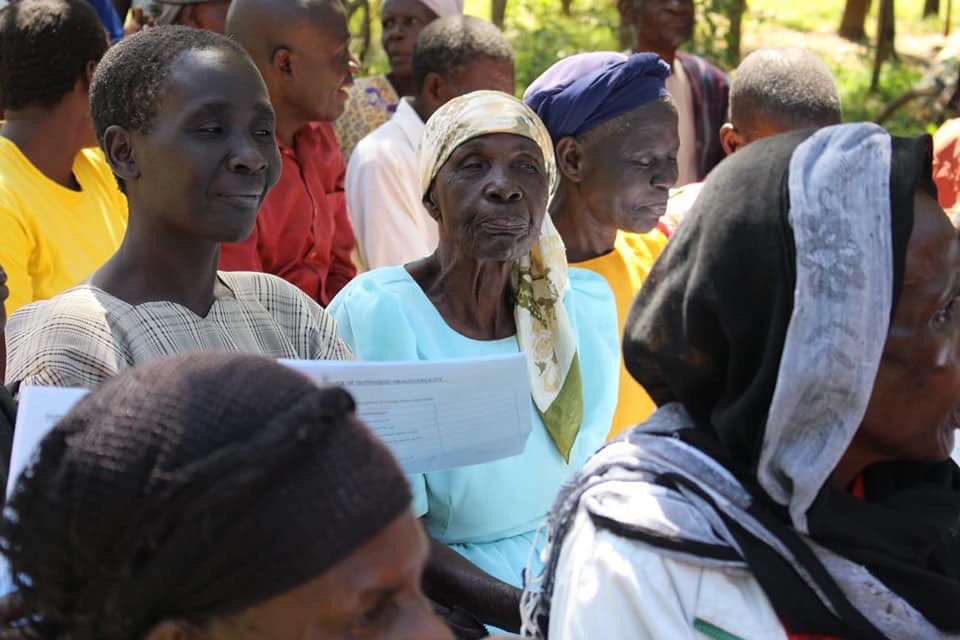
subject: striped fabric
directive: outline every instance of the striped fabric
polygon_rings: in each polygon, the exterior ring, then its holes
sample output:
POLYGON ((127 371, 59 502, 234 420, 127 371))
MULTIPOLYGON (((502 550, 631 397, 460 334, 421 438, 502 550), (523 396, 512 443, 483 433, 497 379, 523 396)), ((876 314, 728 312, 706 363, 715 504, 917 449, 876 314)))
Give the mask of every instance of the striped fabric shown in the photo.
POLYGON ((702 58, 688 53, 678 52, 677 57, 690 81, 695 119, 697 161, 699 180, 703 180, 713 167, 726 156, 720 144, 719 132, 727 117, 729 93, 729 82, 725 73, 702 58))
POLYGON ((32 384, 91 388, 128 368, 163 356, 192 351, 219 350, 257 354, 275 358, 326 359, 353 359, 350 349, 340 341, 334 320, 316 303, 294 286, 279 278, 266 274, 243 272, 220 272, 215 301, 205 317, 198 316, 183 306, 166 301, 130 305, 89 284, 82 284, 54 298, 25 306, 11 317, 7 330, 7 380, 32 384))

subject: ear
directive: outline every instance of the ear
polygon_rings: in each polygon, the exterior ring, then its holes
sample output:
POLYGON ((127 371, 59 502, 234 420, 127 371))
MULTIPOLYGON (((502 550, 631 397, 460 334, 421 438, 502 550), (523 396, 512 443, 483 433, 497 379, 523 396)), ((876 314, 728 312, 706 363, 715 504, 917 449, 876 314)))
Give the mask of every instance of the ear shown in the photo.
POLYGON ((583 178, 583 148, 581 142, 573 137, 569 136, 560 139, 557 144, 555 150, 558 169, 564 178, 575 183, 580 183, 583 178))
POLYGON ((92 80, 98 65, 98 61, 88 61, 85 67, 83 79, 84 81, 85 88, 88 92, 91 84, 92 84, 92 80))
POLYGON ((433 192, 433 188, 431 187, 422 199, 423 204, 430 216, 439 223, 441 219, 441 214, 439 208, 434 199, 433 192))
POLYGON ((448 95, 450 91, 450 87, 449 83, 445 77, 438 73, 430 72, 425 77, 420 95, 427 101, 431 112, 436 110, 447 101, 453 97, 448 95))
POLYGON ((201 640, 206 635, 194 625, 183 621, 163 621, 151 629, 143 640, 201 640))
POLYGON ((722 126, 719 134, 721 145, 727 155, 730 155, 745 145, 744 135, 732 124, 728 122, 722 126))
POLYGON ((286 77, 292 77, 293 73, 292 67, 293 65, 292 58, 292 54, 290 50, 284 47, 278 47, 273 53, 271 63, 274 70, 280 75, 286 77))
POLYGON ((139 178, 141 174, 135 160, 132 146, 130 133, 125 129, 116 125, 111 125, 105 130, 103 138, 103 147, 106 158, 116 176, 125 182, 139 178))

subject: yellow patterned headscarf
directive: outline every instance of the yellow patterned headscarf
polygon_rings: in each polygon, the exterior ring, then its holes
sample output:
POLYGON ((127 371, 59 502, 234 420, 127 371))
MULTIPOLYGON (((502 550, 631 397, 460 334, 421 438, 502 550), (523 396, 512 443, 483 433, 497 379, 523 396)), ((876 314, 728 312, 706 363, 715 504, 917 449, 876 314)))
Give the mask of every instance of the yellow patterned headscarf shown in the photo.
MULTIPOLYGON (((513 276, 515 300, 514 314, 519 346, 526 355, 533 400, 558 451, 567 461, 583 419, 583 391, 575 337, 562 297, 569 287, 565 247, 548 214, 544 218, 539 239, 528 255, 516 260, 513 276)), ((498 133, 514 134, 533 140, 542 151, 552 197, 557 185, 558 177, 550 135, 536 114, 519 100, 507 94, 494 91, 477 91, 451 100, 432 115, 425 127, 418 152, 418 164, 422 194, 426 195, 441 168, 460 145, 476 137, 498 133)))

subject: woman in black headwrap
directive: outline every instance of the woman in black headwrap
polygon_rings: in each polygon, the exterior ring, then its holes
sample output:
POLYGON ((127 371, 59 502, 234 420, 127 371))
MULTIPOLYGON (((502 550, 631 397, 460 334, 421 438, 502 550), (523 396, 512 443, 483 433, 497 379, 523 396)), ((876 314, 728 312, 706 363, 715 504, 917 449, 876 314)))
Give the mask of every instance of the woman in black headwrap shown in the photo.
POLYGON ((721 164, 709 179, 689 221, 670 244, 636 300, 627 324, 623 350, 629 370, 660 405, 655 416, 597 454, 561 495, 551 517, 549 559, 541 594, 527 596, 526 629, 552 640, 605 637, 656 638, 945 638, 960 635, 960 473, 950 458, 960 395, 960 242, 934 197, 929 137, 896 140, 874 125, 845 125, 762 140, 721 164))
POLYGON ((242 355, 204 353, 158 361, 117 376, 83 399, 44 439, 31 466, 22 474, 4 513, 0 546, 10 561, 35 637, 60 640, 304 640, 310 638, 451 639, 419 589, 428 548, 426 539, 410 508, 411 495, 403 473, 384 446, 356 419, 352 398, 340 388, 318 388, 310 380, 271 360, 242 355))

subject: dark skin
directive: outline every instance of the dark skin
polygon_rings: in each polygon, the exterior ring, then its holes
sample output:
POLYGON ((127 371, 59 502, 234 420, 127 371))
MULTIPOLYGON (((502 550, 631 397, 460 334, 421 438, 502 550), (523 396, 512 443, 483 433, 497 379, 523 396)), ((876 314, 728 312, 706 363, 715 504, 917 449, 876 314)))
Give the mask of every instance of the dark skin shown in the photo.
POLYGON ((423 28, 439 16, 418 0, 385 0, 381 9, 381 18, 382 30, 381 43, 389 61, 390 69, 387 78, 399 96, 413 96, 417 92, 413 77, 412 64, 413 49, 418 35, 423 28))
POLYGON ((280 174, 280 159, 274 136, 274 116, 263 82, 249 60, 231 51, 193 51, 183 54, 171 67, 156 118, 147 134, 113 125, 104 134, 105 153, 116 175, 125 182, 130 212, 127 233, 117 253, 91 277, 91 283, 131 305, 164 300, 182 305, 201 317, 207 314, 220 286, 216 273, 220 243, 241 241, 252 231, 260 205, 280 174))
POLYGON ((720 141, 725 153, 729 155, 749 144, 763 138, 769 137, 797 129, 808 128, 809 124, 798 126, 787 126, 759 116, 756 116, 738 126, 731 122, 724 123, 720 131, 720 141))
POLYGON ((422 88, 411 104, 423 122, 427 121, 434 112, 453 98, 478 90, 495 90, 513 95, 515 88, 514 64, 506 60, 478 59, 465 67, 453 77, 431 72, 425 76, 422 88))
POLYGON ((361 547, 311 581, 237 613, 215 620, 203 629, 181 621, 166 621, 158 625, 146 636, 147 640, 330 640, 453 640, 451 633, 434 614, 430 603, 422 593, 420 583, 429 548, 426 538, 412 513, 406 512, 361 547))
POLYGON ((338 0, 234 0, 227 14, 227 33, 235 38, 251 55, 267 86, 276 115, 277 138, 286 146, 293 147, 295 134, 309 122, 333 121, 342 113, 359 66, 349 49, 350 35, 344 8, 338 0))
MULTIPOLYGON (((435 254, 405 266, 451 328, 475 340, 496 340, 516 335, 510 281, 513 261, 528 253, 537 240, 545 214, 548 195, 548 179, 542 153, 534 141, 512 134, 490 134, 471 139, 457 148, 440 170, 423 203, 439 225, 439 243, 435 254)), ((425 578, 425 591, 442 604, 463 606, 485 623, 518 632, 520 625, 519 606, 521 591, 489 575, 446 546, 433 541, 425 578)))
POLYGON ((694 9, 693 0, 618 0, 617 6, 623 23, 631 26, 635 37, 635 52, 654 52, 672 66, 675 58, 677 49, 692 38, 694 22, 694 9))
POLYGON ((84 148, 97 144, 90 112, 89 95, 90 83, 98 61, 89 61, 83 76, 76 81, 72 89, 59 102, 52 106, 33 104, 17 110, 6 109, 4 116, 7 120, 0 128, 0 136, 12 141, 39 171, 56 183, 71 190, 80 191, 81 187, 73 174, 73 167, 77 154, 84 148))
POLYGON ((220 34, 224 34, 226 29, 226 17, 230 4, 229 0, 207 2, 185 5, 179 16, 178 24, 190 27, 209 31, 220 34))
POLYGON ((935 200, 927 194, 919 192, 915 196, 915 216, 913 232, 909 241, 903 290, 892 321, 872 394, 861 426, 835 470, 831 483, 838 488, 847 488, 866 467, 881 461, 895 460, 933 463, 945 460, 951 455, 959 419, 957 391, 960 386, 960 244, 956 231, 935 200))
POLYGON ((579 262, 601 256, 613 250, 618 230, 639 233, 651 232, 665 212, 670 189, 677 181, 677 153, 679 146, 676 111, 671 102, 654 101, 641 106, 580 136, 560 138, 556 147, 557 164, 561 175, 560 187, 550 206, 550 214, 564 241, 569 262, 579 262))

